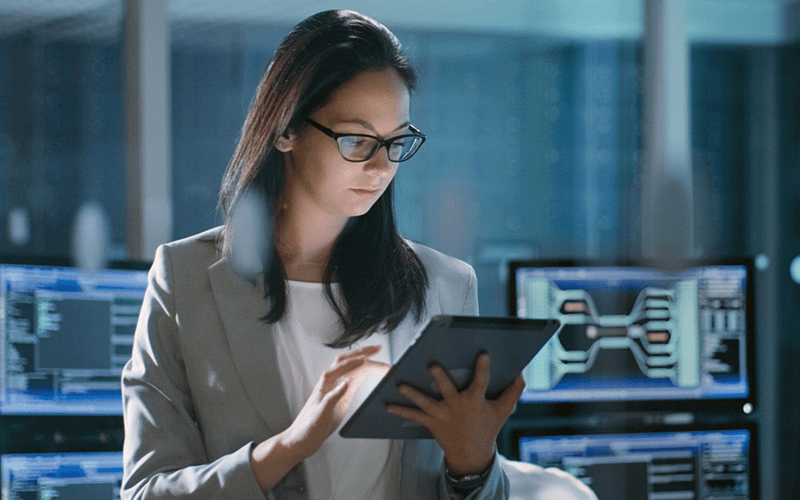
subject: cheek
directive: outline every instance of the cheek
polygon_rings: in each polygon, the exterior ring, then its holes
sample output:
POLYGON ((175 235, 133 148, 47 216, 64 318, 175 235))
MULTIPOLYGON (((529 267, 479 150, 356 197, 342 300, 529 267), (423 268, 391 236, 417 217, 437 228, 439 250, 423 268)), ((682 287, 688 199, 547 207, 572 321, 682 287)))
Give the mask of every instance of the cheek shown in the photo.
POLYGON ((339 186, 346 182, 347 174, 347 170, 342 168, 338 163, 337 158, 333 158, 321 151, 301 156, 295 166, 297 170, 297 177, 302 178, 304 184, 319 195, 328 192, 334 192, 340 189, 339 186))

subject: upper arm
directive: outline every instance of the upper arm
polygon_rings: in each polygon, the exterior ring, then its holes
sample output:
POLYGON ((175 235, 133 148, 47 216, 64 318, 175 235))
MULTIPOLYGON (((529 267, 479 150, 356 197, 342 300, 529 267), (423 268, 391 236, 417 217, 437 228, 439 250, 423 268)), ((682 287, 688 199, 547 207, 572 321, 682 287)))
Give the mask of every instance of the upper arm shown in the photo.
POLYGON ((211 499, 222 498, 257 498, 252 495, 260 492, 249 464, 249 445, 209 463, 204 438, 195 418, 192 396, 181 345, 180 319, 176 307, 176 278, 167 248, 162 246, 157 250, 135 334, 132 357, 123 370, 122 384, 125 437, 123 448, 123 480, 121 498, 126 499, 159 498, 211 499))
POLYGON ((132 357, 123 369, 122 384, 125 439, 123 448, 124 468, 123 489, 133 487, 144 481, 153 473, 174 468, 180 464, 190 464, 205 461, 201 437, 192 417, 188 384, 179 347, 178 331, 174 306, 174 280, 169 256, 164 247, 159 247, 148 280, 148 285, 136 329, 132 357))

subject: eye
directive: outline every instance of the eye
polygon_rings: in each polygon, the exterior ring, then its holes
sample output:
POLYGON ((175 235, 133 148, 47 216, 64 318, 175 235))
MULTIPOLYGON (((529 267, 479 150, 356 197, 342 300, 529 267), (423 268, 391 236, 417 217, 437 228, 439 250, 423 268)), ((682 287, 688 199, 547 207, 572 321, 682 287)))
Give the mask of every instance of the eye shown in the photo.
POLYGON ((404 140, 399 140, 391 143, 391 152, 398 155, 407 149, 408 149, 409 145, 407 140, 403 139, 404 140))
POLYGON ((353 149, 361 148, 366 147, 374 143, 374 139, 366 137, 356 136, 344 136, 339 138, 339 141, 342 146, 353 149))
POLYGON ((343 136, 338 139, 340 152, 345 158, 354 161, 360 161, 371 156, 374 150, 378 145, 377 139, 363 136, 343 136))

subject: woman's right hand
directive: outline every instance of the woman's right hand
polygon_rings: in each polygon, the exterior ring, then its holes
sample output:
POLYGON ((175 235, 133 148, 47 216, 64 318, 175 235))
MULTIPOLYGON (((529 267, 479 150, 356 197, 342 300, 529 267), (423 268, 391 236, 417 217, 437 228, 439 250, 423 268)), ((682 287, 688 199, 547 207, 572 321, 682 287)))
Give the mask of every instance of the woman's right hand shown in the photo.
POLYGON ((339 426, 346 412, 347 408, 337 408, 337 403, 343 400, 344 396, 354 391, 348 391, 348 387, 354 384, 354 371, 366 363, 368 358, 380 352, 381 346, 368 346, 339 355, 329 368, 323 373, 305 404, 290 427, 282 433, 283 443, 301 461, 316 453, 325 441, 339 426))
POLYGON ((284 431, 258 444, 251 450, 250 463, 259 486, 265 492, 270 490, 296 465, 317 452, 325 441, 338 427, 346 413, 348 401, 361 381, 358 368, 370 363, 367 359, 380 351, 380 346, 369 346, 340 355, 323 374, 305 404, 292 424, 284 431))

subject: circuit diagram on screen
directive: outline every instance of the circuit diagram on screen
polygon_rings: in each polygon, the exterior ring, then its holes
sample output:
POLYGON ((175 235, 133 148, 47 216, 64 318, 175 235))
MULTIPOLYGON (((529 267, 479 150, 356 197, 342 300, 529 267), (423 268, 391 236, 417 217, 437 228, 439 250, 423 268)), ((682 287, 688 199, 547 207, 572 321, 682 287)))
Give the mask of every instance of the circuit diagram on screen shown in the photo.
POLYGON ((556 318, 564 325, 558 335, 554 336, 526 369, 525 377, 529 390, 550 390, 567 374, 585 374, 591 371, 601 353, 611 350, 627 350, 633 358, 641 376, 651 379, 668 379, 676 386, 683 388, 697 387, 701 381, 701 362, 698 317, 698 281, 694 279, 679 279, 665 286, 649 286, 640 290, 629 313, 622 315, 604 315, 600 313, 590 292, 582 289, 560 289, 551 279, 529 279, 525 284, 527 296, 537 298, 528 302, 528 316, 556 318))

